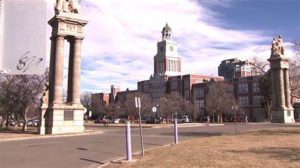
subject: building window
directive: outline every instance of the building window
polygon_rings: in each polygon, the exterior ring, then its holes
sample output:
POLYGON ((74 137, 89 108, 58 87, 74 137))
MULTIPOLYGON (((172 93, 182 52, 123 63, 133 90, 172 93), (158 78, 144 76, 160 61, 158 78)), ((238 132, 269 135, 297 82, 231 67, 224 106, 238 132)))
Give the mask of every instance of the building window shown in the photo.
POLYGON ((177 81, 175 82, 171 82, 171 89, 174 90, 178 89, 178 82, 177 81))
POLYGON ((199 104, 200 108, 204 108, 204 100, 200 100, 199 104))
POLYGON ((253 85, 253 92, 255 93, 259 93, 260 91, 259 85, 258 82, 254 82, 253 85))
POLYGON ((204 96, 204 90, 205 89, 201 88, 199 90, 199 97, 203 98, 204 96))
POLYGON ((198 94, 200 94, 200 90, 197 88, 198 89, 194 89, 194 97, 195 99, 199 99, 200 95, 198 94))
POLYGON ((239 83, 238 87, 239 85, 239 93, 248 93, 248 83, 239 83))
POLYGON ((184 87, 185 89, 189 89, 190 87, 190 85, 189 80, 185 80, 184 83, 184 87))
POLYGON ((253 105, 261 105, 261 101, 262 97, 260 96, 253 96, 253 105))
POLYGON ((249 104, 249 101, 248 96, 242 96, 244 97, 239 97, 239 105, 241 106, 245 106, 249 104))

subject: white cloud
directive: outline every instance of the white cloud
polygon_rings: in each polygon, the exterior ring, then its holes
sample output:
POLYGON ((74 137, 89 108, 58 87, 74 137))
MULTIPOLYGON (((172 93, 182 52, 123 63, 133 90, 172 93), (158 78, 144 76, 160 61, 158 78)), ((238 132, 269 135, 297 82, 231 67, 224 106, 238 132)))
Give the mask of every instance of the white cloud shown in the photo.
MULTIPOLYGON (((209 10, 207 6, 210 1, 206 1, 204 5, 191 0, 154 0, 150 1, 132 0, 83 0, 82 5, 83 11, 85 16, 89 22, 85 28, 85 39, 83 42, 83 59, 84 65, 82 80, 82 90, 88 90, 96 92, 101 91, 108 91, 111 84, 115 84, 119 85, 124 89, 128 88, 132 89, 136 89, 136 81, 147 80, 153 72, 153 57, 156 53, 156 42, 161 40, 161 30, 167 21, 172 28, 174 38, 178 44, 179 50, 182 51, 183 73, 198 73, 208 75, 217 75, 217 67, 221 60, 236 57, 243 60, 256 55, 260 55, 265 57, 269 57, 269 46, 257 44, 273 38, 263 36, 262 32, 246 30, 242 31, 226 29, 218 26, 220 21, 217 17, 219 14, 214 11, 209 10)), ((212 5, 218 4, 226 6, 227 1, 218 1, 216 0, 211 2, 212 5)), ((54 9, 49 8, 50 11, 54 9)))

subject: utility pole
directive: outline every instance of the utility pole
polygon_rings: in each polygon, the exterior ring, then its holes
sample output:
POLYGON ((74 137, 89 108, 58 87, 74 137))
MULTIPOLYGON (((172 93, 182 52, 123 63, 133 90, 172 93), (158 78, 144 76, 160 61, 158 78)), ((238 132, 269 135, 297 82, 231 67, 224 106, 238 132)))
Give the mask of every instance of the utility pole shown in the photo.
POLYGON ((140 97, 135 97, 135 105, 138 111, 139 117, 139 122, 140 134, 141 146, 142 156, 144 156, 144 150, 143 135, 142 131, 141 118, 141 114, 140 110, 141 106, 141 102, 140 97))

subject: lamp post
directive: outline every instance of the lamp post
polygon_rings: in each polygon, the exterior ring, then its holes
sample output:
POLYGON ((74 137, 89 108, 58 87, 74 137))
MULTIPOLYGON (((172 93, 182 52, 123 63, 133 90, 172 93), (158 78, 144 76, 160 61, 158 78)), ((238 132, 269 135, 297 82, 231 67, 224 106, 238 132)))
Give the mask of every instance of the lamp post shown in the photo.
MULTIPOLYGON (((156 105, 157 109, 156 113, 155 116, 156 114, 156 119, 157 119, 158 114, 157 116, 159 105, 159 104, 156 105)), ((156 122, 156 120, 154 121, 156 122)))

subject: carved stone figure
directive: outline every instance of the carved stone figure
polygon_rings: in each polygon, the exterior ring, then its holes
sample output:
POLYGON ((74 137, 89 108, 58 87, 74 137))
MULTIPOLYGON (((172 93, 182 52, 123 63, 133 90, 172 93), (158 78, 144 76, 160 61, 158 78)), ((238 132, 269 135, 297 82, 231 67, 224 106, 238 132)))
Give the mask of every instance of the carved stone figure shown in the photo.
POLYGON ((43 96, 41 100, 42 106, 43 104, 47 105, 48 104, 49 90, 49 83, 46 83, 43 89, 44 91, 43 96))
POLYGON ((57 15, 61 13, 61 12, 68 13, 75 13, 79 14, 81 9, 80 5, 77 0, 56 0, 55 11, 55 12, 57 15))
POLYGON ((277 55, 281 56, 279 55, 284 55, 283 39, 280 35, 278 37, 274 38, 273 38, 271 51, 271 55, 275 56, 275 55, 279 56, 277 55))

